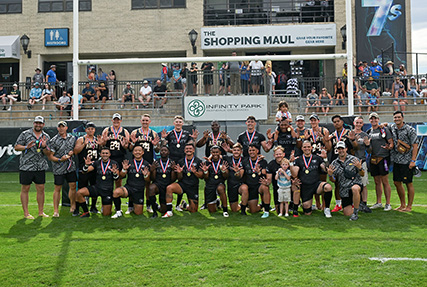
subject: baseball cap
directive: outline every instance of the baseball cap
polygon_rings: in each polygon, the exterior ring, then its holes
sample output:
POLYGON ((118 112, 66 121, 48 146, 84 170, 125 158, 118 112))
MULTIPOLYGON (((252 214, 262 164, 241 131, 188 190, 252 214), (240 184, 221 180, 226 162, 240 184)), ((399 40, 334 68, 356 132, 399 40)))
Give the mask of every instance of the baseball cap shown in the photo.
POLYGON ((13 87, 17 87, 19 86, 15 83, 14 85, 13 83, 13 87))
POLYGON ((317 114, 312 114, 309 118, 310 120, 314 118, 314 119, 319 120, 319 118, 317 114))
POLYGON ((148 82, 149 81, 145 80, 144 79, 143 84, 148 84, 148 82))
POLYGON ((346 146, 345 142, 341 141, 339 141, 336 145, 337 150, 339 148, 346 148, 346 146))
POLYGON ((96 128, 96 125, 92 122, 87 122, 85 128, 91 128, 89 127, 96 128))
POLYGON ((56 68, 56 65, 51 65, 50 68, 56 68))
POLYGON ((44 118, 41 116, 36 116, 34 120, 34 122, 44 123, 44 118))
POLYGON ((167 66, 167 63, 163 63, 160 65, 164 66, 167 66))
POLYGON ((413 76, 411 76, 410 79, 415 79, 415 77, 413 76))
POLYGON ((300 115, 299 114, 296 118, 296 121, 303 120, 301 121, 305 121, 304 116, 300 115))
POLYGON ((373 118, 374 117, 379 119, 379 117, 378 113, 374 112, 373 112, 369 115, 369 119, 373 118))
POLYGON ((64 121, 59 121, 57 125, 58 127, 62 125, 62 126, 67 127, 68 126, 66 122, 64 121))
POLYGON ((114 115, 113 113, 112 119, 118 118, 120 121, 122 118, 122 117, 119 113, 115 113, 114 115))
POLYGON ((42 70, 38 67, 34 70, 37 71, 37 70, 40 71, 42 70))
POLYGON ((126 85, 131 85, 130 82, 127 82, 126 85))
POLYGON ((311 90, 316 90, 316 87, 312 87, 311 90))
POLYGON ((37 82, 35 82, 34 86, 39 86, 41 85, 37 82))

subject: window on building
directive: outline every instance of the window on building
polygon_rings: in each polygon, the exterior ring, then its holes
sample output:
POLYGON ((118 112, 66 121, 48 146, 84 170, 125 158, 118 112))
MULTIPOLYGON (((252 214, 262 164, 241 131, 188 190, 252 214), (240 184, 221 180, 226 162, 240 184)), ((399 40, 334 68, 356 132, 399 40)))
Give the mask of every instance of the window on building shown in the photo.
POLYGON ((185 8, 186 6, 186 0, 132 0, 132 9, 150 9, 169 8, 185 8))
POLYGON ((7 14, 22 13, 22 0, 0 0, 0 14, 7 14))
MULTIPOLYGON (((72 12, 73 10, 73 0, 38 0, 38 12, 72 12)), ((91 0, 79 0, 79 11, 91 11, 91 0)))

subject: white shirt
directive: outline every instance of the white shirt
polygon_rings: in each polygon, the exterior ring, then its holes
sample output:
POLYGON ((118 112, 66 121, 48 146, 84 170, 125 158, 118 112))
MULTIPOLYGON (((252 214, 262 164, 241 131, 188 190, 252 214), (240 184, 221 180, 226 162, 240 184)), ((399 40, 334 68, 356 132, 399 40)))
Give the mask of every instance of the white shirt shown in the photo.
POLYGON ((140 90, 140 95, 142 92, 142 95, 146 95, 151 92, 152 92, 152 90, 150 86, 144 87, 146 86, 142 86, 140 90))
POLYGON ((249 65, 251 68, 251 75, 254 76, 260 76, 262 74, 261 71, 261 70, 264 66, 262 62, 260 61, 254 62, 256 61, 251 61, 249 65))

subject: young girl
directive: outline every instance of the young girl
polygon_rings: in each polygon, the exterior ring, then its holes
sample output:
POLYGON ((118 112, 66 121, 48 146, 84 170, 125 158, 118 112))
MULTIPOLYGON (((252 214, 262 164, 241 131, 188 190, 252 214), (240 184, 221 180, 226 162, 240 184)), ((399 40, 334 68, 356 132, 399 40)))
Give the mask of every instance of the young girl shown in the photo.
POLYGON ((287 102, 285 101, 280 101, 278 105, 278 107, 276 115, 276 122, 280 123, 282 118, 284 117, 288 118, 288 119, 291 124, 292 120, 292 116, 290 112, 288 110, 289 107, 287 102))
POLYGON ((289 210, 289 203, 291 199, 291 173, 289 169, 290 163, 288 159, 284 158, 281 162, 281 168, 276 172, 275 179, 277 180, 278 190, 278 200, 280 204, 279 209, 279 216, 283 216, 283 207, 285 207, 285 217, 289 216, 288 212, 289 210))

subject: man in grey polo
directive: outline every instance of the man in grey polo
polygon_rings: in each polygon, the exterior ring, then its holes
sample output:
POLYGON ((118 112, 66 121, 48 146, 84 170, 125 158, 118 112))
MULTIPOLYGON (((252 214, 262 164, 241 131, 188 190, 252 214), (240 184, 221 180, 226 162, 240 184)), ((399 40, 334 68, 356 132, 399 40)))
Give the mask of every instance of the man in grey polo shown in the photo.
MULTIPOLYGON (((225 70, 226 68, 229 75, 230 83, 225 83, 229 85, 229 89, 228 91, 230 94, 230 92, 235 95, 240 94, 240 72, 239 74, 241 62, 237 61, 228 61, 225 70)), ((232 56, 237 56, 237 55, 236 51, 232 51, 232 56)))
POLYGON ((43 131, 44 123, 44 118, 41 116, 36 116, 33 123, 33 128, 24 131, 19 135, 14 147, 16 151, 21 151, 19 167, 20 173, 21 195, 20 195, 22 207, 24 212, 24 217, 27 219, 35 219, 28 211, 29 191, 32 183, 34 182, 37 191, 38 215, 44 217, 50 217, 44 213, 45 189, 45 172, 48 168, 48 163, 46 158, 44 155, 46 152, 46 144, 50 138, 48 134, 43 131))
POLYGON ((399 207, 394 210, 405 212, 411 212, 414 198, 414 187, 412 182, 413 176, 413 170, 414 168, 418 150, 417 135, 415 129, 403 122, 404 118, 403 112, 397 110, 393 115, 394 124, 391 125, 390 129, 393 137, 394 147, 391 151, 391 156, 393 163, 393 180, 401 203, 399 207), (406 184, 408 195, 408 205, 406 205, 405 198, 405 191, 402 183, 406 184))

